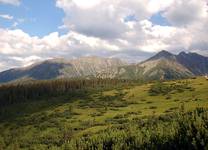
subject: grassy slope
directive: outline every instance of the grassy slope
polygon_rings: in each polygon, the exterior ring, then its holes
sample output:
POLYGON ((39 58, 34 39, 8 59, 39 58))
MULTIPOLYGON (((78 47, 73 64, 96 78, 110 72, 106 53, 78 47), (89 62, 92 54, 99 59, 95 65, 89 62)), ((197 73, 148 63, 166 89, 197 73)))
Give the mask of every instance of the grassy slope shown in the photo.
MULTIPOLYGON (((200 78, 187 80, 190 82, 190 86, 196 90, 192 91, 188 90, 180 93, 176 92, 168 96, 168 100, 166 95, 154 96, 150 96, 148 92, 151 84, 131 87, 124 87, 121 89, 116 89, 108 91, 91 92, 86 98, 79 98, 69 99, 69 96, 63 96, 56 98, 49 99, 31 103, 27 103, 10 107, 5 109, 6 118, 2 119, 0 126, 0 144, 2 138, 6 145, 17 142, 22 147, 29 147, 33 145, 40 145, 44 146, 50 144, 50 141, 55 141, 59 142, 60 138, 63 138, 64 134, 71 131, 70 136, 75 137, 85 134, 92 134, 118 124, 132 119, 144 117, 151 115, 159 115, 175 111, 183 104, 185 105, 185 110, 191 110, 199 106, 208 108, 208 82, 202 77, 198 77, 200 78), (119 122, 119 118, 122 118, 119 122)), ((171 81, 167 83, 170 84, 177 81, 171 81)), ((8 147, 9 150, 12 147, 8 147)))

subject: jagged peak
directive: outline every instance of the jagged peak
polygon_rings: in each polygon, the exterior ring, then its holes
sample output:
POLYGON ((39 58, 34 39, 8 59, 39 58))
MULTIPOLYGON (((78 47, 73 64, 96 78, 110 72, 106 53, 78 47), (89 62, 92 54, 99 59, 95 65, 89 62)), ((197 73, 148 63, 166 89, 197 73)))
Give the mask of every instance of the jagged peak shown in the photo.
POLYGON ((159 52, 155 55, 149 59, 147 60, 152 60, 164 58, 168 59, 175 58, 175 55, 165 50, 163 50, 159 52))
POLYGON ((155 55, 162 56, 173 56, 173 54, 168 51, 164 50, 161 51, 155 55))
POLYGON ((179 53, 178 56, 186 57, 190 56, 188 57, 202 57, 206 58, 206 56, 201 55, 195 52, 185 52, 183 51, 179 53))

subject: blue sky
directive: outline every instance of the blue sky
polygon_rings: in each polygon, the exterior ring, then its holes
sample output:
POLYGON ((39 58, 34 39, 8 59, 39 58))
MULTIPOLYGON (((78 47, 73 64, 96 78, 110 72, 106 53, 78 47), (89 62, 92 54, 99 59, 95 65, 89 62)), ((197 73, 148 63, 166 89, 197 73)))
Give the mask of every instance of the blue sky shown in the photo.
POLYGON ((162 16, 161 12, 159 12, 151 16, 150 21, 154 24, 164 26, 171 26, 171 25, 167 20, 166 18, 162 16))
POLYGON ((19 6, 4 4, 0 4, 0 14, 8 14, 14 17, 14 19, 10 20, 5 19, 1 18, 0 21, 0 26, 4 28, 12 28, 12 29, 16 28, 21 29, 32 36, 37 36, 41 37, 47 35, 52 32, 59 31, 58 27, 62 25, 63 23, 64 13, 62 9, 56 7, 55 2, 55 0, 22 0, 19 6), (15 27, 13 27, 13 26, 16 21, 19 24, 15 27))
MULTIPOLYGON (((32 36, 36 36, 41 37, 48 35, 50 33, 54 32, 58 32, 61 34, 65 34, 67 30, 61 29, 58 28, 63 25, 64 11, 56 6, 56 1, 54 0, 22 0, 19 6, 12 5, 8 4, 0 4, 0 14, 7 14, 14 17, 15 18, 11 20, 3 19, 5 18, 0 18, 0 27, 12 29, 20 29, 32 36)), ((169 25, 170 25, 164 17, 162 17, 160 12, 154 14, 149 20, 155 24, 164 26, 169 25)), ((134 15, 130 15, 125 18, 125 21, 137 21, 137 19, 134 15)))

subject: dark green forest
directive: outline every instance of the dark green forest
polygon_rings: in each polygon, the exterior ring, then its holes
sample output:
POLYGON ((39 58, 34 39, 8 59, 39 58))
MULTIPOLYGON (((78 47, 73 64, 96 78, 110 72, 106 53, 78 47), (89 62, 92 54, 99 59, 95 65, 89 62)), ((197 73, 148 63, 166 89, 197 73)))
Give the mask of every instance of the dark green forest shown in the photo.
POLYGON ((106 79, 80 80, 81 79, 74 80, 58 79, 60 80, 42 81, 35 81, 28 83, 22 83, 24 84, 19 83, 13 84, 14 83, 8 84, 0 85, 0 106, 4 106, 13 104, 32 100, 45 97, 52 97, 56 96, 65 95, 67 94, 72 97, 75 96, 80 96, 85 94, 86 92, 91 90, 101 88, 99 89, 104 89, 121 86, 126 86, 131 85, 134 83, 139 83, 139 81, 124 80, 110 79, 106 79))

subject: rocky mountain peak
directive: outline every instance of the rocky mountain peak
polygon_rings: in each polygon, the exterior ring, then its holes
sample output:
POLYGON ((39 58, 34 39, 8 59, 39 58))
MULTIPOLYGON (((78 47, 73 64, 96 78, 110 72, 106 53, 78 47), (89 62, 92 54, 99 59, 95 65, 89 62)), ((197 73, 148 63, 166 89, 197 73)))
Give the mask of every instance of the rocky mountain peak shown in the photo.
POLYGON ((196 53, 190 53, 182 52, 177 55, 175 55, 167 51, 163 50, 158 53, 152 57, 147 60, 137 64, 129 64, 117 58, 108 58, 93 56, 83 57, 75 59, 61 59, 63 58, 50 59, 42 62, 36 63, 30 66, 22 68, 12 69, 0 73, 0 83, 4 83, 21 79, 25 79, 44 80, 62 78, 88 78, 86 79, 95 78, 107 78, 142 79, 162 79, 160 78, 169 79, 174 79, 190 77, 194 75, 204 75, 208 73, 208 57, 202 56, 196 53))
POLYGON ((156 56, 161 57, 166 57, 175 56, 173 54, 165 50, 164 50, 160 51, 160 52, 156 54, 156 56))
POLYGON ((148 60, 152 60, 163 59, 161 58, 166 59, 174 59, 175 57, 175 55, 165 50, 163 50, 161 51, 149 59, 147 60, 150 61, 148 60))

